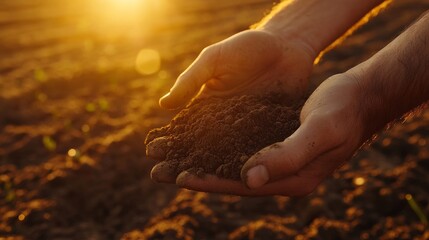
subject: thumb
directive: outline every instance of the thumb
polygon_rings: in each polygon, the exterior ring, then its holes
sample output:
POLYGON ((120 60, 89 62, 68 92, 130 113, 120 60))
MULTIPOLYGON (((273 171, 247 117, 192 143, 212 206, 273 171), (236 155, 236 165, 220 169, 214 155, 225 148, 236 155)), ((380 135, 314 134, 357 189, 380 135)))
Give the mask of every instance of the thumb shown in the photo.
POLYGON ((241 177, 245 184, 251 189, 260 187, 270 182, 292 175, 296 173, 307 164, 322 154, 341 145, 340 138, 335 136, 335 123, 329 117, 312 114, 307 117, 297 131, 288 138, 282 142, 276 143, 263 149, 251 157, 244 165, 241 172, 241 177))
POLYGON ((159 102, 161 107, 169 109, 177 108, 185 104, 196 95, 204 84, 208 81, 214 77, 215 62, 217 61, 218 55, 218 47, 211 46, 204 49, 197 58, 178 78, 174 85, 171 89, 169 93, 162 97, 159 102))

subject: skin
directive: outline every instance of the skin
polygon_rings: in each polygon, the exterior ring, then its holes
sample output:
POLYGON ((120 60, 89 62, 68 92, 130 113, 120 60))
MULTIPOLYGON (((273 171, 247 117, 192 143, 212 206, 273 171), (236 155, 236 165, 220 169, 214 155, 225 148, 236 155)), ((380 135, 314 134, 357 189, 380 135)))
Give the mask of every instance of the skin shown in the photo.
MULTIPOLYGON (((429 62, 429 14, 426 14, 386 47, 369 59, 344 73, 333 76, 322 83, 312 94, 305 104, 300 116, 301 126, 295 133, 283 141, 263 149, 249 159, 243 167, 241 173, 243 182, 221 179, 211 175, 200 178, 184 171, 176 178, 166 161, 156 165, 152 171, 152 177, 155 181, 174 183, 185 188, 201 191, 253 196, 272 195, 298 196, 311 193, 318 184, 351 157, 359 147, 377 131, 394 119, 422 104, 429 99, 429 72, 426 67, 429 62)), ((362 1, 358 3, 345 0, 318 0, 298 0, 281 6, 255 30, 246 31, 214 45, 203 52, 200 56, 179 78, 168 95, 162 98, 160 102, 162 107, 173 108, 184 104, 198 92, 200 97, 215 95, 229 95, 268 90, 279 86, 293 97, 299 97, 305 91, 307 84, 306 77, 310 74, 312 63, 317 54, 333 41, 363 15, 382 1, 362 1), (340 14, 329 13, 331 4, 343 9, 340 14), (279 84, 270 79, 281 79, 279 84), (300 32, 296 29, 307 29, 300 32), (314 39, 310 36, 321 36, 314 39)), ((154 155, 149 149, 148 156, 154 155)), ((152 144, 151 148, 160 144, 152 144)))
POLYGON ((314 51, 302 41, 292 40, 286 43, 278 36, 266 30, 259 29, 241 32, 225 40, 205 48, 193 64, 180 75, 169 93, 160 99, 160 105, 165 108, 176 108, 185 104, 199 92, 198 97, 219 96, 230 96, 245 93, 254 93, 260 91, 266 91, 280 87, 284 91, 295 97, 301 96, 307 87, 307 79, 312 69, 315 56, 314 51))

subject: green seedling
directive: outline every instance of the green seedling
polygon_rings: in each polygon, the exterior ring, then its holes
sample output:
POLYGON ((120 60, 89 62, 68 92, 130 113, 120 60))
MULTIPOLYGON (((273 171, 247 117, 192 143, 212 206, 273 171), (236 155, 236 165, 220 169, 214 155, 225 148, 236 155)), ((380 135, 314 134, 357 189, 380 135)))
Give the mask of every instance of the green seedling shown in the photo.
POLYGON ((6 192, 5 198, 6 202, 11 202, 15 200, 16 196, 12 186, 12 183, 10 182, 6 182, 4 186, 5 194, 6 192))
POLYGON ((56 149, 57 145, 54 139, 53 139, 49 136, 44 136, 43 139, 43 144, 46 149, 50 151, 54 151, 56 149))
POLYGON ((42 69, 36 69, 34 72, 34 79, 35 79, 40 82, 46 82, 48 79, 46 72, 42 69))
POLYGON ((418 204, 414 199, 412 195, 411 194, 407 194, 406 193, 405 198, 412 209, 416 214, 419 218, 422 223, 426 225, 428 225, 428 219, 421 208, 418 204))
POLYGON ((93 103, 88 103, 87 105, 86 103, 85 109, 87 112, 92 113, 96 111, 96 105, 93 103))
POLYGON ((105 111, 107 111, 109 108, 109 103, 106 99, 102 98, 103 99, 99 99, 98 102, 98 103, 100 110, 105 111))
POLYGON ((87 112, 92 113, 98 111, 96 110, 103 111, 107 111, 109 108, 109 103, 106 99, 102 98, 97 101, 86 104, 85 109, 87 112))

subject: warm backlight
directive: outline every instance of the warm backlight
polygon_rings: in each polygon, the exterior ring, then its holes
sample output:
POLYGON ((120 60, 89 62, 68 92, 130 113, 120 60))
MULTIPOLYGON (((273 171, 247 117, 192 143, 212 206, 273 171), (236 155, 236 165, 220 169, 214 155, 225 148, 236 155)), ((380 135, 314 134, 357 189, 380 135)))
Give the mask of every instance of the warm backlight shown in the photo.
POLYGON ((94 17, 99 27, 103 28, 104 31, 121 31, 125 29, 130 30, 130 27, 135 27, 135 25, 140 23, 147 13, 148 6, 152 0, 96 0, 91 2, 90 10, 92 13, 92 17, 94 17))
POLYGON ((142 49, 138 54, 137 58, 136 59, 136 70, 140 73, 146 75, 154 74, 155 73, 159 71, 161 66, 161 57, 158 51, 157 51, 153 49, 142 49))

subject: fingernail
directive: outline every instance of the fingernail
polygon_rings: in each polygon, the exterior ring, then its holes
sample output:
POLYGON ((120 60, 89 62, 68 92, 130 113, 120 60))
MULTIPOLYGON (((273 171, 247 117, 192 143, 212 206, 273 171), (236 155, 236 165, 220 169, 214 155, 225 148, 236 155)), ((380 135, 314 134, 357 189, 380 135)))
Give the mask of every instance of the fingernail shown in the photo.
POLYGON ((176 185, 180 186, 178 187, 186 188, 186 184, 187 184, 189 179, 193 176, 192 174, 186 171, 181 172, 178 176, 177 175, 175 182, 176 180, 176 185))
POLYGON ((169 150, 169 144, 171 141, 166 137, 160 137, 155 139, 146 145, 146 155, 150 158, 156 160, 164 160, 169 150))
POLYGON ((168 162, 161 162, 153 167, 150 174, 152 180, 159 183, 175 183, 176 178, 177 174, 175 172, 174 166, 173 166, 168 162))
POLYGON ((261 165, 258 165, 258 166, 251 168, 247 173, 247 186, 252 189, 261 187, 267 183, 269 179, 269 175, 267 170, 265 166, 261 165))

